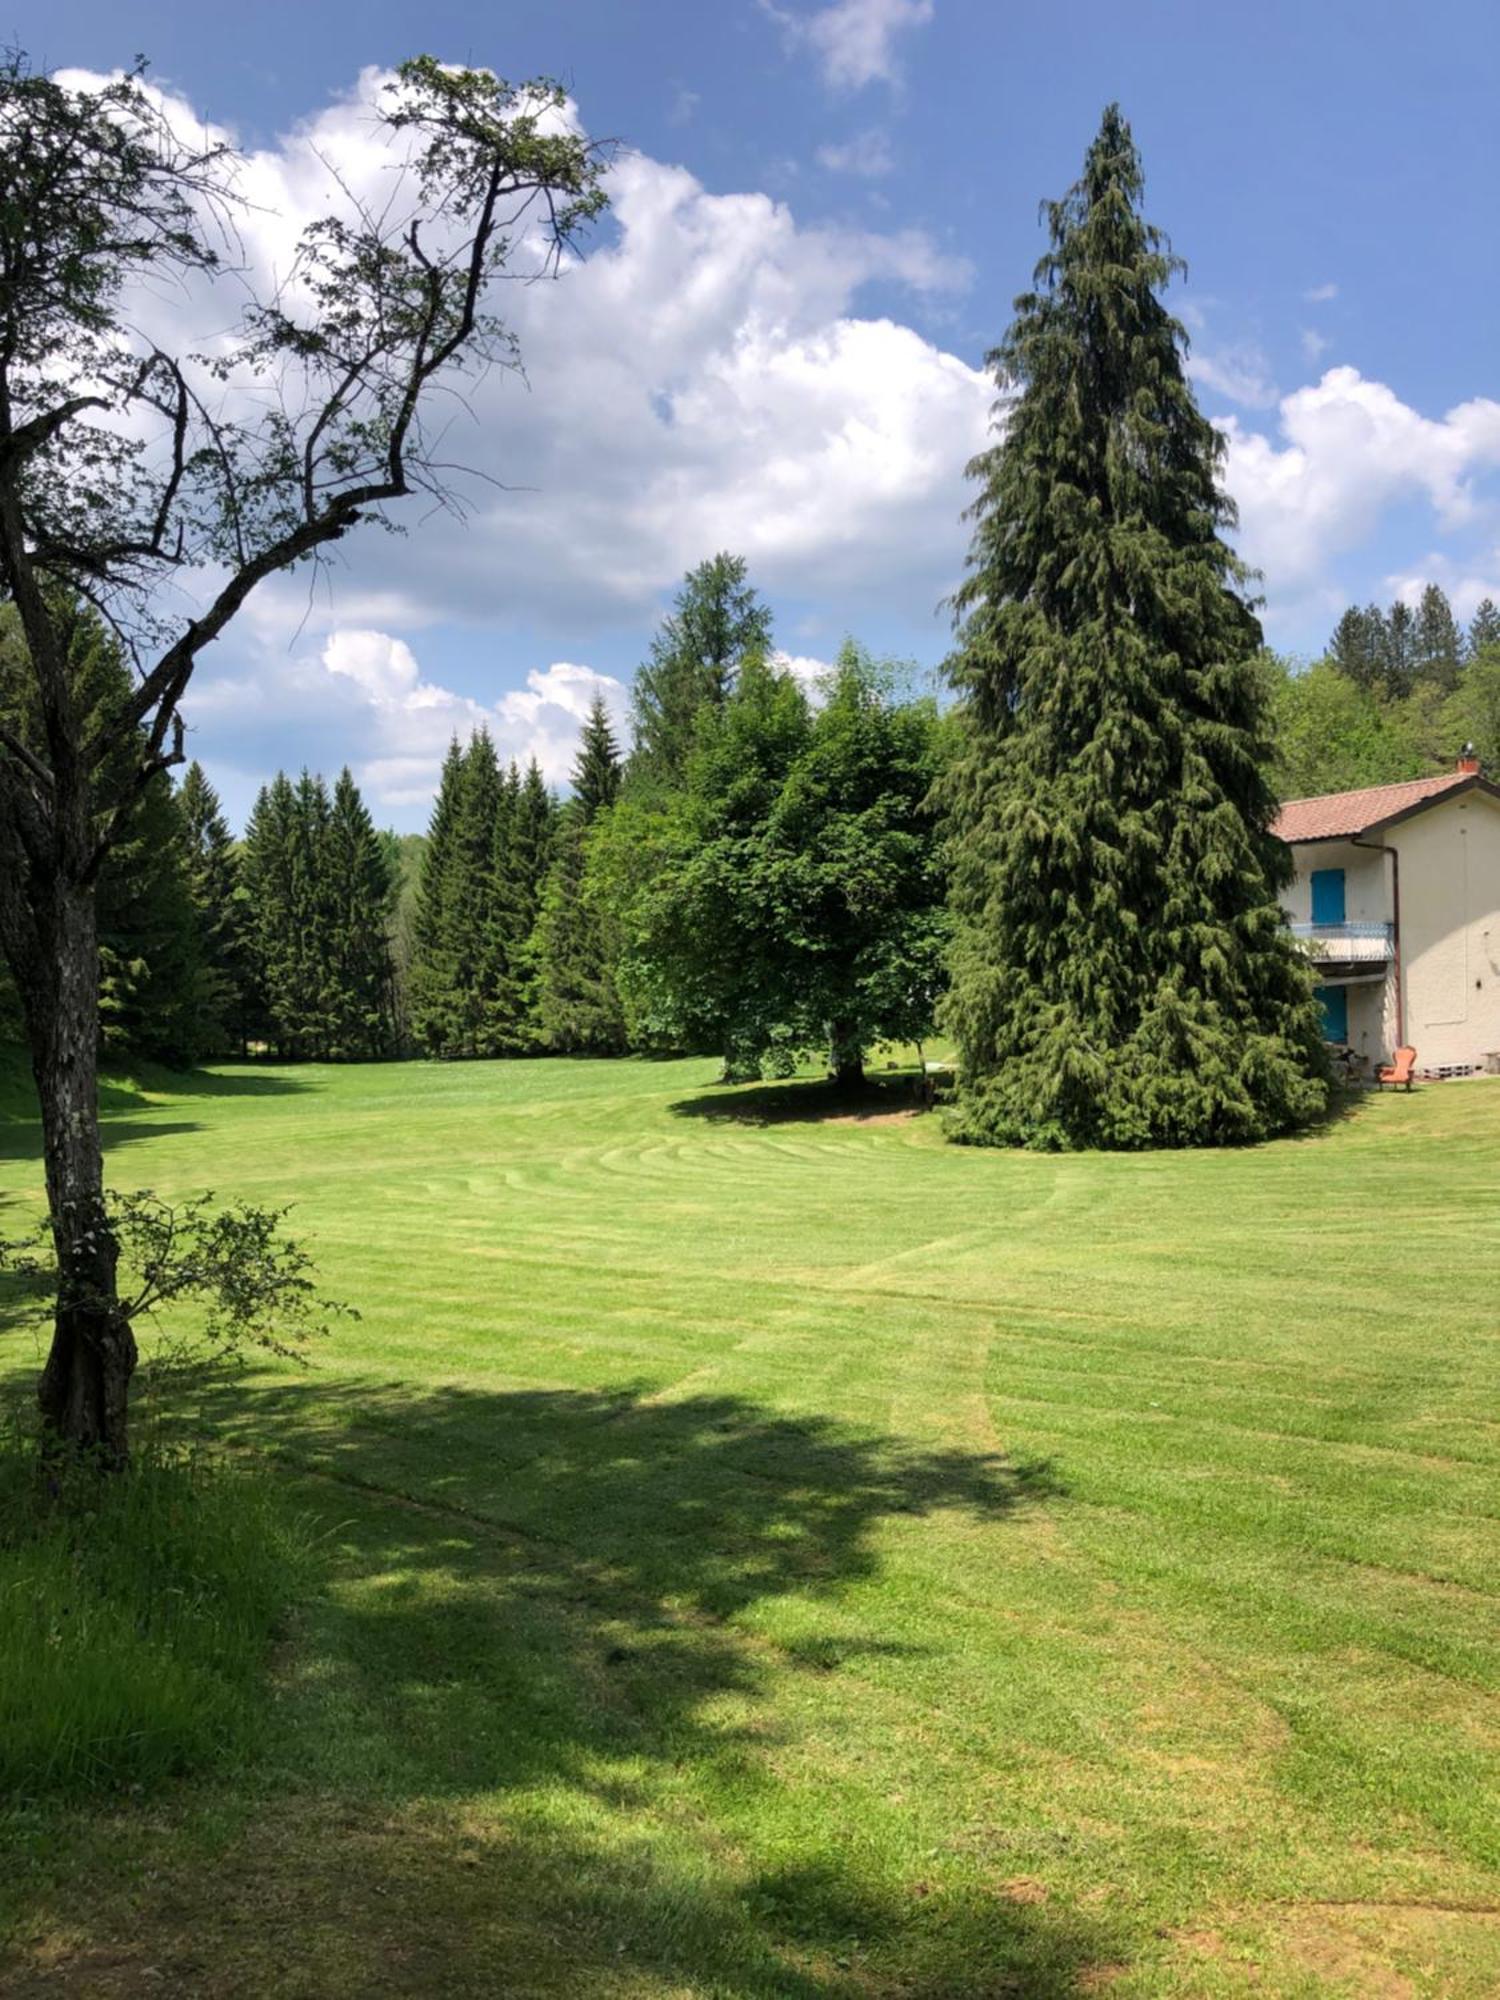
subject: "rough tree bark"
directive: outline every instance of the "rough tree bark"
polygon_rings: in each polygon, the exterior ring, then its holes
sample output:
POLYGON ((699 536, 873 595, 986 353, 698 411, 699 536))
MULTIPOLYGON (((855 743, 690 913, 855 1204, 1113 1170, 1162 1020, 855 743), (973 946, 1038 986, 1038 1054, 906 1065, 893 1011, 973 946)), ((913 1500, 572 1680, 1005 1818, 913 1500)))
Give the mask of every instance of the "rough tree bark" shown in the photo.
POLYGON ((48 1434, 118 1465, 126 1456, 128 1395, 137 1355, 132 1328, 119 1306, 116 1281, 117 1249, 105 1206, 102 1154, 96 1111, 99 983, 99 959, 92 884, 56 883, 34 897, 33 912, 40 950, 23 988, 23 1004, 42 1117, 46 1184, 58 1273, 58 1294, 53 1340, 37 1392, 48 1434))

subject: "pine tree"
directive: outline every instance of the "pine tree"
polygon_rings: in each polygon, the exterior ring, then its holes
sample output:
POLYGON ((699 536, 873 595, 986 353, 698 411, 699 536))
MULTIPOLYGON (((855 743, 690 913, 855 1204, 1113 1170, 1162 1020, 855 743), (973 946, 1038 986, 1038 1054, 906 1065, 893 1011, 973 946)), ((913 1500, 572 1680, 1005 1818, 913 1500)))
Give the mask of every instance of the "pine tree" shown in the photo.
POLYGON ((580 807, 585 824, 599 811, 613 804, 618 794, 622 772, 620 751, 602 698, 596 695, 582 732, 571 778, 572 798, 580 807))
POLYGON ((1127 123, 1110 106, 1075 187, 1048 211, 1052 245, 991 364, 1003 398, 1004 436, 969 468, 981 485, 951 677, 963 696, 962 741, 948 785, 957 938, 947 1018, 961 1045, 955 1136, 976 1143, 1128 1147, 1249 1141, 1304 1124, 1327 1102, 1326 1063, 1309 975, 1277 906, 1289 859, 1268 830, 1276 805, 1263 773, 1270 752, 1266 688, 1256 657, 1260 630, 1242 595, 1244 571, 1220 534, 1235 518, 1219 483, 1224 445, 1197 409, 1183 371, 1185 336, 1158 296, 1178 267, 1163 237, 1140 216, 1141 166, 1127 123))
POLYGON ((207 978, 206 1001, 210 1023, 217 1030, 212 1045, 244 1050, 249 1038, 246 949, 244 936, 245 904, 234 844, 217 795, 196 759, 188 768, 177 796, 184 829, 188 888, 196 916, 200 953, 207 978))
POLYGON ((457 1043, 457 971, 452 903, 456 887, 455 836, 463 788, 465 752, 455 736, 446 755, 429 828, 413 924, 413 948, 409 993, 412 1029, 418 1043, 433 1055, 446 1053, 457 1043))
POLYGON ((614 978, 615 928, 607 913, 586 898, 588 835, 598 815, 615 803, 621 776, 621 760, 602 700, 596 698, 583 732, 572 775, 572 796, 558 818, 554 858, 541 896, 534 943, 537 1030, 546 1047, 562 1053, 617 1053, 625 1047, 625 1021, 614 978))
POLYGON ((449 1052, 471 1056, 490 1052, 489 1032, 493 1001, 488 964, 488 941, 492 920, 493 896, 492 859, 496 826, 504 805, 504 788, 494 744, 486 728, 472 735, 463 763, 448 868, 447 910, 450 930, 449 957, 452 981, 452 1039, 449 1052))
POLYGON ((496 1054, 528 1053, 538 1046, 536 924, 552 852, 554 803, 533 757, 523 779, 513 763, 509 770, 492 856, 486 987, 489 1009, 489 1049, 496 1054))
POLYGON ((248 822, 242 854, 242 882, 247 902, 247 942, 253 977, 251 1018, 255 1038, 267 1041, 282 1055, 297 1053, 281 1005, 293 982, 298 947, 292 878, 293 823, 296 809, 293 788, 284 773, 278 772, 273 781, 259 792, 248 822))
POLYGON ((1384 690, 1391 699, 1400 700, 1410 694, 1417 675, 1419 648, 1416 616, 1405 602, 1398 600, 1391 607, 1384 621, 1384 690))
POLYGON ((289 852, 289 878, 293 920, 288 968, 275 997, 276 1011, 290 1046, 306 1058, 324 1059, 332 1050, 336 1004, 333 969, 327 952, 333 928, 333 891, 328 868, 328 841, 332 805, 324 779, 304 769, 294 789, 289 852))
POLYGON ((1485 597, 1478 606, 1467 632, 1467 656, 1471 660, 1492 649, 1500 648, 1500 609, 1491 598, 1485 597))
POLYGON ((1457 685, 1461 669, 1463 641, 1447 597, 1438 585, 1429 583, 1424 588, 1415 616, 1413 676, 1416 681, 1429 683, 1444 694, 1451 693, 1457 685))
POLYGON ((1327 657, 1347 677, 1361 687, 1376 688, 1383 685, 1386 668, 1385 616, 1378 606, 1372 604, 1365 607, 1350 607, 1341 617, 1330 640, 1327 657))
POLYGON ((212 1051, 219 1031, 210 1009, 214 991, 206 975, 189 881, 187 842, 183 819, 168 776, 160 772, 147 783, 128 810, 126 828, 101 875, 97 900, 101 962, 101 1028, 104 1051, 115 1055, 138 1054, 185 1068, 212 1051))
POLYGON ((722 706, 746 657, 768 653, 771 642, 770 613, 748 581, 745 559, 721 552, 688 573, 651 649, 650 659, 638 670, 633 691, 634 742, 629 769, 632 786, 671 790, 682 783, 700 708, 722 706))
POLYGON ((326 863, 331 930, 327 943, 332 1004, 328 1053, 339 1059, 374 1059, 391 1053, 393 1034, 393 969, 389 946, 389 918, 396 885, 387 852, 347 767, 343 768, 335 786, 327 835, 326 863))

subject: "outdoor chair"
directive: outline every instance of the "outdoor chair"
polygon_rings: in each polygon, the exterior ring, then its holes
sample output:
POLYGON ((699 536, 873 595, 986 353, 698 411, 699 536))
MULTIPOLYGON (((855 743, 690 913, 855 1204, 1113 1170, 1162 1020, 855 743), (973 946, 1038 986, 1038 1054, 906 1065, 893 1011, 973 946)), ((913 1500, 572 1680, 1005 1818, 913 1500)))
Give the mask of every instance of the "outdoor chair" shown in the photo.
POLYGON ((1376 1073, 1377 1088, 1388 1084, 1393 1087, 1404 1086, 1409 1093, 1412 1085, 1416 1054, 1415 1047, 1403 1046, 1395 1051, 1395 1059, 1391 1065, 1379 1068, 1376 1073))

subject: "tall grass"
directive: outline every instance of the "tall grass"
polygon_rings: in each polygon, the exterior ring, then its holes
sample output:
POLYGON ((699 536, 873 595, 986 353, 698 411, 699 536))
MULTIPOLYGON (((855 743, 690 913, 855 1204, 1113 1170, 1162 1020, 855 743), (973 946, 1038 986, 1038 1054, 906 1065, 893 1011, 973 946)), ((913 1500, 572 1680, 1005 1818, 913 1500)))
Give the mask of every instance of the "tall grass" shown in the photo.
POLYGON ((13 1428, 0 1437, 0 1794, 12 1804, 34 1797, 145 1789, 165 1778, 244 1751, 257 1731, 269 1644, 308 1571, 309 1543, 264 1471, 149 1437, 124 1475, 102 1478, 85 1467, 62 1481, 40 1473, 34 1441, 13 1428))

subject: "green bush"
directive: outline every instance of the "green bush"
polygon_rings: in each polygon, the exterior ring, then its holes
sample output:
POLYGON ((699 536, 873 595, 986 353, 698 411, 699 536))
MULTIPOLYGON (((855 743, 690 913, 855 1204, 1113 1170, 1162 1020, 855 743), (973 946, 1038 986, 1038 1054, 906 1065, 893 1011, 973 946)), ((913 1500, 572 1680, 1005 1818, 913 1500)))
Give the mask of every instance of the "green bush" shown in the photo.
POLYGON ((124 1474, 107 1478, 79 1469, 61 1483, 40 1470, 34 1442, 15 1432, 0 1440, 0 1794, 14 1803, 28 1797, 139 1788, 245 1750, 258 1724, 269 1643, 308 1570, 309 1537, 290 1516, 269 1475, 200 1452, 148 1442, 124 1474))

